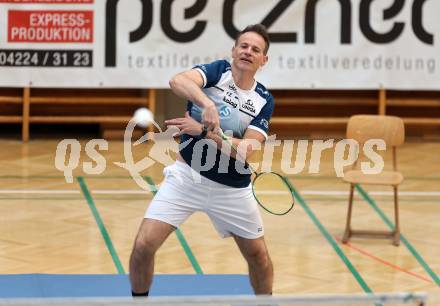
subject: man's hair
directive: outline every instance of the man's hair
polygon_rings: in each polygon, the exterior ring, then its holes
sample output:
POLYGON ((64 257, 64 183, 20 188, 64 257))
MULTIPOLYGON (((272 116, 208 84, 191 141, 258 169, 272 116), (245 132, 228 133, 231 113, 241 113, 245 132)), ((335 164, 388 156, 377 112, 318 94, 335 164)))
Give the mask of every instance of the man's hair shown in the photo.
POLYGON ((267 30, 267 29, 264 25, 260 24, 252 24, 254 25, 249 25, 237 34, 237 35, 235 43, 236 45, 241 35, 248 32, 254 32, 260 35, 264 40, 266 45, 264 51, 263 49, 263 53, 266 55, 268 51, 270 43, 269 36, 267 30))

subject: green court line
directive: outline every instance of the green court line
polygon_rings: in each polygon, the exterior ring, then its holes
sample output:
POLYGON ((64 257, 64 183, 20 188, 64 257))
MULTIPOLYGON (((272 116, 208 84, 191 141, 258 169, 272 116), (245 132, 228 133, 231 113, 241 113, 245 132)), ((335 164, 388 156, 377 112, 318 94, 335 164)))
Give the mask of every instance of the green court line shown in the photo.
POLYGON ((334 250, 347 267, 354 277, 359 284, 366 293, 373 293, 373 292, 350 261, 345 255, 342 250, 337 243, 332 237, 316 216, 309 207, 305 201, 299 193, 291 183, 290 183, 294 197, 296 198, 298 202, 313 222, 318 228, 322 234, 330 244, 334 250))
POLYGON ((125 272, 116 251, 114 247, 110 237, 102 220, 96 206, 90 193, 87 187, 83 177, 80 176, 76 178, 78 182, 90 208, 104 240, 108 249, 119 274, 125 274, 125 272))
MULTIPOLYGON (((409 242, 403 234, 400 234, 400 238, 410 252, 416 259, 419 263, 431 277, 435 281, 438 286, 440 286, 440 280, 437 274, 433 271, 416 250, 409 242)), ((358 191, 367 202, 376 212, 381 218, 388 226, 392 230, 394 230, 394 225, 388 218, 385 214, 378 206, 375 202, 363 188, 359 185, 355 185, 356 190, 358 191)))
MULTIPOLYGON (((184 236, 182 232, 178 227, 175 231, 175 233, 181 245, 185 252, 185 253, 192 265, 197 274, 203 274, 203 272, 191 249, 184 236)), ((145 179, 145 180, 149 185, 150 189, 154 196, 157 192, 157 188, 156 185, 152 179, 151 177, 147 176, 143 178, 145 179)))

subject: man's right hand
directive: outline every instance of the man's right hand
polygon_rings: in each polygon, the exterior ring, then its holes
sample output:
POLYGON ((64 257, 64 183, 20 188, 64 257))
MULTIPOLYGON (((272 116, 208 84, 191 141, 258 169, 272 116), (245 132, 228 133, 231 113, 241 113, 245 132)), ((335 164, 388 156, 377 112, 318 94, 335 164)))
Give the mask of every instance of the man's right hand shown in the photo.
POLYGON ((202 112, 202 124, 203 124, 207 127, 209 131, 212 131, 216 133, 219 131, 220 127, 220 121, 218 112, 216 108, 215 104, 212 103, 204 108, 202 112))

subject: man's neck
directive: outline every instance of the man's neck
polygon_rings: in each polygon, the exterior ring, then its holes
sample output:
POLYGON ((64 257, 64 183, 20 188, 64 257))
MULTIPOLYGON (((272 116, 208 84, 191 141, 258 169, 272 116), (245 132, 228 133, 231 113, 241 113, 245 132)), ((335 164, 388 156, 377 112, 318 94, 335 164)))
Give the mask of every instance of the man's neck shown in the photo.
POLYGON ((244 90, 248 90, 252 89, 253 86, 255 81, 254 78, 254 73, 241 71, 232 67, 232 74, 235 85, 239 87, 240 89, 244 90))

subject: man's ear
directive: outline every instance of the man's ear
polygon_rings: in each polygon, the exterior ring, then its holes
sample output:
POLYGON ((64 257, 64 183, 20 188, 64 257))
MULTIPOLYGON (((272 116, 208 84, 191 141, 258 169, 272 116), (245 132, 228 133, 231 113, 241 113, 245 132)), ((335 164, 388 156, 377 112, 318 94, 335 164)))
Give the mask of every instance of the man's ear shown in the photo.
POLYGON ((268 60, 268 56, 266 55, 265 54, 262 64, 259 66, 262 67, 266 64, 268 60))
POLYGON ((235 45, 233 45, 231 49, 231 55, 233 59, 234 57, 234 53, 235 45))

